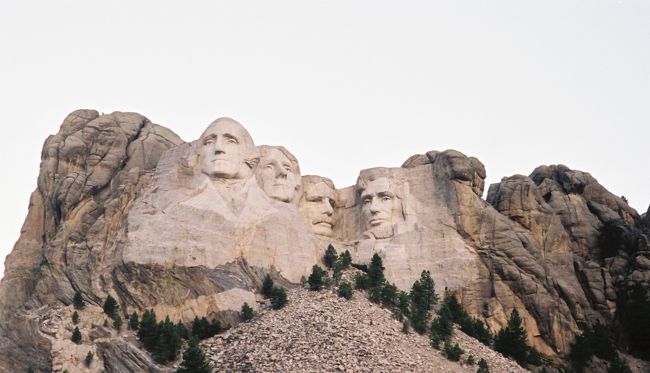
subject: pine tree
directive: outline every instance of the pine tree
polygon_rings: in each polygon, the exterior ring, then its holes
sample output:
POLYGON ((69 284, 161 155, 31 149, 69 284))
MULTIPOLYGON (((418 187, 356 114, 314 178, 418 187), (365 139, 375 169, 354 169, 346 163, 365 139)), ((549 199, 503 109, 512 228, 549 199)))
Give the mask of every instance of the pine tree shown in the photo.
POLYGON ((71 337, 71 341, 77 344, 80 344, 82 339, 82 336, 78 327, 75 327, 71 337))
POLYGON ((341 265, 341 269, 346 269, 350 267, 352 263, 352 258, 350 253, 349 250, 345 250, 340 256, 338 261, 341 265))
POLYGON ((270 275, 267 274, 264 279, 262 285, 261 292, 263 296, 267 298, 271 296, 271 291, 273 287, 273 281, 270 276, 270 275))
POLYGON ((78 311, 74 311, 72 315, 72 321, 74 325, 75 323, 75 325, 79 323, 79 316, 77 312, 78 311))
POLYGON ((325 265, 329 268, 333 268, 338 258, 338 256, 334 247, 330 244, 329 244, 324 256, 324 261, 325 265))
POLYGON ((180 338, 187 340, 190 338, 189 333, 187 329, 183 323, 179 321, 176 325, 176 331, 180 338))
POLYGON ((162 363, 174 360, 178 354, 181 345, 181 341, 174 324, 170 320, 168 315, 165 320, 159 323, 157 329, 157 338, 155 348, 153 349, 154 357, 157 361, 162 363))
POLYGON ((113 325, 115 329, 119 332, 121 329, 123 323, 122 319, 120 315, 115 315, 113 319, 113 325))
POLYGON ((250 320, 253 318, 254 314, 254 310, 249 306, 247 302, 246 302, 242 305, 241 310, 241 312, 240 319, 245 322, 250 320))
POLYGON ((80 310, 84 308, 85 307, 85 303, 81 294, 80 291, 77 290, 73 298, 73 305, 75 309, 80 310))
POLYGON ((431 277, 430 272, 425 270, 421 272, 421 276, 412 286, 411 292, 410 294, 412 303, 418 308, 424 311, 428 311, 438 302, 438 297, 435 291, 435 283, 431 277))
POLYGON ((86 367, 90 367, 91 364, 93 360, 94 356, 93 352, 91 351, 89 351, 86 356, 84 361, 86 366, 86 367))
POLYGON ((437 338, 440 340, 448 340, 452 334, 453 330, 453 322, 450 310, 444 306, 443 306, 435 319, 431 323, 430 329, 432 335, 432 339, 437 338))
POLYGON ((215 318, 216 319, 212 319, 209 329, 208 337, 211 337, 215 335, 220 333, 222 330, 221 321, 215 318))
POLYGON ((385 279, 383 271, 384 269, 381 257, 376 253, 375 253, 372 258, 367 274, 368 278, 368 287, 371 288, 378 287, 384 285, 385 279))
POLYGON ((271 304, 273 309, 279 309, 285 306, 287 302, 287 294, 285 289, 280 287, 273 287, 272 291, 271 300, 271 304))
POLYGON ((409 321, 405 319, 404 321, 403 319, 402 331, 404 334, 408 334, 409 332, 409 321))
POLYGON ((200 347, 199 348, 198 340, 194 335, 189 343, 188 348, 184 351, 183 356, 183 360, 180 366, 175 373, 209 373, 211 372, 210 368, 200 347))
POLYGON ((515 308, 512 312, 509 320, 507 326, 498 333, 495 339, 494 346, 496 351, 501 352, 502 354, 513 358, 521 365, 526 363, 529 348, 526 343, 527 338, 527 334, 525 330, 522 326, 522 321, 516 309, 515 308))
POLYGON ((458 343, 456 343, 453 347, 451 344, 449 340, 447 340, 444 345, 443 353, 447 358, 448 359, 452 361, 459 361, 460 357, 464 352, 460 347, 458 343))
POLYGON ((478 368, 477 373, 490 373, 489 367, 485 359, 481 358, 478 364, 478 368))
POLYGON ((324 271, 320 266, 316 265, 312 266, 312 271, 308 279, 308 282, 310 286, 310 290, 315 291, 319 291, 323 288, 324 281, 323 279, 326 273, 324 271))
POLYGON ((349 300, 351 299, 353 295, 353 291, 352 287, 350 283, 346 281, 345 281, 340 284, 337 292, 338 296, 346 299, 349 300))
POLYGON ((103 305, 104 314, 105 312, 109 317, 113 318, 119 306, 118 305, 115 299, 109 294, 103 305))
POLYGON ((208 338, 210 324, 206 317, 203 317, 200 319, 196 316, 192 324, 192 335, 197 337, 200 341, 201 340, 208 338))
POLYGON ((138 334, 139 339, 147 350, 152 351, 157 342, 157 324, 155 312, 152 310, 145 310, 143 314, 139 325, 138 334))
POLYGON ((134 311, 130 316, 128 325, 130 330, 137 331, 139 327, 139 321, 137 313, 134 311))

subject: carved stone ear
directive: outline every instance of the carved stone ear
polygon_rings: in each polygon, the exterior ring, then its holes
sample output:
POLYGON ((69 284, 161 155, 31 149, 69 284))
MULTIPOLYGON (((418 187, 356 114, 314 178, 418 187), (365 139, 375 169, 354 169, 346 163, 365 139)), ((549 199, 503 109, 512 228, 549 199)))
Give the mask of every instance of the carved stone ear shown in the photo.
POLYGON ((260 156, 256 156, 245 160, 245 162, 251 169, 255 169, 258 164, 260 160, 260 156))

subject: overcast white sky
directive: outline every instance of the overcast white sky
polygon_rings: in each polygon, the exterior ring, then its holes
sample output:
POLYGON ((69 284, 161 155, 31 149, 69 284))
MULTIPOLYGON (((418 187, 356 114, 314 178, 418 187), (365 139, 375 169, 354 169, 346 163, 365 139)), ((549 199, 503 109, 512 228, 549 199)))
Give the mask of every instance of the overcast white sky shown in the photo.
POLYGON ((78 108, 92 108, 101 112, 136 111, 176 132, 187 141, 194 140, 215 117, 230 116, 245 124, 257 144, 284 145, 298 157, 303 173, 329 176, 339 188, 353 184, 360 169, 378 166, 399 166, 410 154, 453 148, 480 159, 486 166, 489 184, 516 173, 528 175, 537 165, 561 163, 590 173, 613 193, 626 196, 637 211, 646 212, 650 199, 650 2, 646 1, 343 1, 110 1, 0 1, 0 92, 2 185, 0 219, 0 259, 10 252, 27 212, 29 194, 35 189, 42 143, 49 134, 55 134, 67 113, 78 108))

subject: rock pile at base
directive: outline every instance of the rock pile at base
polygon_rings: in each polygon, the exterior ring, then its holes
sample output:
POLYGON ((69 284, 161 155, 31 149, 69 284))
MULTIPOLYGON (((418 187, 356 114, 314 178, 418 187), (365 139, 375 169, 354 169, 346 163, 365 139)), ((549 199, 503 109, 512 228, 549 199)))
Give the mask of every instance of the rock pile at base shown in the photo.
POLYGON ((225 333, 204 341, 202 347, 215 370, 219 372, 428 372, 475 372, 478 366, 465 364, 467 357, 471 354, 477 362, 482 358, 488 362, 491 372, 528 372, 517 364, 458 330, 454 332, 453 343, 457 342, 465 352, 458 363, 447 360, 441 352, 431 347, 428 336, 415 333, 402 334, 402 324, 393 318, 390 311, 368 301, 364 292, 355 292, 352 300, 348 301, 339 297, 330 289, 318 293, 300 289, 288 291, 289 303, 285 308, 276 311, 263 308, 251 322, 241 324, 225 333))

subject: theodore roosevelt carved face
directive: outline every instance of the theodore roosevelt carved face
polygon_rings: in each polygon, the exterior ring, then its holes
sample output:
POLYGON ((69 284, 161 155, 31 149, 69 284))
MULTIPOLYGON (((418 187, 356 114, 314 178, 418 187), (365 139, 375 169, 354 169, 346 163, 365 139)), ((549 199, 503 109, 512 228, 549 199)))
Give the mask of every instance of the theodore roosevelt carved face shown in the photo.
POLYGON ((287 203, 294 202, 301 185, 301 180, 300 171, 297 159, 283 147, 279 146, 263 146, 258 146, 260 153, 260 161, 256 169, 257 180, 260 186, 269 197, 287 203))
POLYGON ((305 176, 302 178, 303 192, 299 207, 301 211, 311 225, 315 234, 327 237, 331 236, 334 223, 332 216, 334 211, 335 203, 335 187, 331 180, 320 176, 305 176))
POLYGON ((258 154, 251 137, 245 128, 239 123, 229 118, 219 118, 209 125, 199 139, 199 154, 201 171, 212 179, 246 179, 252 175, 252 170, 259 158, 258 154))

